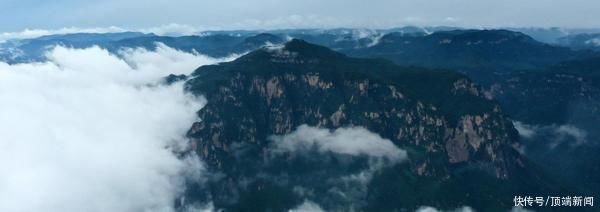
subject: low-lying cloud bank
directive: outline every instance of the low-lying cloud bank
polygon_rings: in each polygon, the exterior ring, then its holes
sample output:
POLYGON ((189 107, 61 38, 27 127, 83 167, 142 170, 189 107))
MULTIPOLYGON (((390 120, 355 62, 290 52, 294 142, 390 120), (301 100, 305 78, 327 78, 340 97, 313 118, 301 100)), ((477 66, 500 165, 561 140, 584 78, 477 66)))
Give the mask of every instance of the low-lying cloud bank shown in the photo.
POLYGON ((574 147, 578 146, 587 142, 588 132, 573 125, 550 125, 546 126, 532 125, 527 124, 517 121, 516 120, 513 124, 521 136, 526 139, 533 139, 537 137, 544 136, 549 136, 548 145, 549 148, 553 148, 566 142, 571 146, 574 147))
MULTIPOLYGON (((450 210, 441 210, 434 207, 428 206, 422 206, 415 211, 418 212, 475 212, 475 211, 472 207, 468 206, 465 206, 450 210)), ((522 207, 513 207, 509 212, 533 212, 533 210, 529 210, 522 207)))
POLYGON ((302 198, 312 199, 316 202, 307 201, 290 211, 321 211, 321 205, 324 209, 338 211, 348 211, 359 210, 365 206, 367 201, 368 186, 375 175, 380 171, 398 164, 407 159, 407 152, 394 144, 391 140, 382 138, 381 136, 362 127, 345 127, 332 130, 325 128, 312 127, 307 125, 301 125, 291 133, 283 135, 276 135, 268 138, 272 141, 270 151, 275 155, 281 155, 289 153, 303 157, 309 157, 313 158, 312 162, 319 164, 314 167, 322 166, 339 168, 343 172, 332 172, 321 176, 320 169, 309 170, 304 173, 307 177, 299 179, 291 178, 286 175, 275 175, 270 178, 277 179, 281 182, 287 182, 294 187, 294 192, 302 198), (319 185, 303 183, 303 179, 308 179, 317 176, 320 181, 319 185), (315 196, 313 192, 327 187, 327 192, 315 196), (330 157, 336 157, 341 163, 332 166, 330 157), (354 163, 363 160, 367 163, 354 163))
POLYGON ((324 212, 324 210, 317 204, 311 201, 307 200, 305 200, 302 204, 293 209, 290 209, 289 212, 324 212))
POLYGON ((343 128, 339 128, 333 131, 309 126, 305 125, 301 125, 293 132, 289 134, 281 136, 271 136, 270 139, 274 142, 275 152, 289 152, 307 150, 315 148, 320 152, 331 152, 335 153, 355 156, 362 155, 378 158, 386 158, 392 161, 401 161, 407 158, 407 152, 396 147, 390 140, 384 138, 361 127, 343 128))
MULTIPOLYGON (((440 210, 436 208, 428 206, 424 206, 417 209, 416 212, 443 212, 446 210, 440 210)), ((471 207, 467 206, 464 206, 453 210, 449 210, 445 212, 476 212, 471 207)))
POLYGON ((62 211, 172 211, 174 201, 182 193, 184 180, 202 180, 203 166, 197 159, 182 159, 175 156, 172 148, 186 146, 185 132, 197 118, 195 112, 203 106, 205 100, 186 94, 181 83, 166 86, 158 83, 162 77, 171 73, 189 73, 199 66, 222 61, 199 55, 180 52, 160 44, 158 49, 153 52, 139 49, 127 50, 119 57, 97 47, 85 49, 73 49, 57 47, 47 53, 48 62, 10 65, 0 62, 0 147, 0 211, 62 211))

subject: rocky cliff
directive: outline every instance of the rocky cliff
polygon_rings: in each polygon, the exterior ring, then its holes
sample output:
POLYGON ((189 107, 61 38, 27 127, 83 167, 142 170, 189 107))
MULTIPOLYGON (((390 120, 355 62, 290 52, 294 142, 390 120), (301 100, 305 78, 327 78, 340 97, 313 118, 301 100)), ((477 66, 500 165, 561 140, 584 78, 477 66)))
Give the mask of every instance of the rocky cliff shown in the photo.
MULTIPOLYGON (((447 207, 466 205, 492 210, 510 208, 512 201, 511 197, 490 196, 490 192, 509 195, 525 191, 534 192, 546 189, 546 184, 515 148, 519 146, 518 135, 511 122, 493 100, 475 84, 462 75, 451 72, 397 66, 385 60, 351 58, 328 49, 298 40, 293 40, 282 46, 261 48, 232 62, 201 67, 192 74, 186 84, 188 90, 207 98, 208 104, 198 112, 201 121, 194 124, 189 131, 191 147, 220 177, 212 182, 208 192, 190 190, 188 199, 210 198, 218 208, 233 210, 287 210, 308 199, 328 210, 389 210, 412 209, 425 204, 447 207), (358 127, 393 143, 394 147, 406 152, 401 161, 369 157, 369 154, 339 154, 336 150, 316 151, 318 142, 314 141, 307 151, 282 153, 275 148, 286 139, 277 139, 290 134, 303 138, 309 134, 298 134, 299 130, 308 127, 321 130, 330 130, 331 136, 336 136, 336 129, 354 129, 358 127), (343 181, 349 177, 362 176, 361 180, 343 181), (529 185, 524 178, 538 179, 529 185), (510 187, 501 185, 510 181, 510 187)), ((353 146, 359 138, 342 140, 353 146)), ((305 131, 319 133, 323 131, 305 131)))

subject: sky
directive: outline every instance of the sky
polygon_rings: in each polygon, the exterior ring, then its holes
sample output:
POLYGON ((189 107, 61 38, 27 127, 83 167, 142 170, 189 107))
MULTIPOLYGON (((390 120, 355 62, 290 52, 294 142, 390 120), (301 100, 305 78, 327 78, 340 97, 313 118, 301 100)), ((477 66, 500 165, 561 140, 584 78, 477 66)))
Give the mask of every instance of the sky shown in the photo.
POLYGON ((600 27, 596 20, 600 19, 600 1, 590 0, 502 0, 368 0, 251 0, 151 0, 56 0, 52 1, 40 0, 1 0, 0 5, 0 32, 11 32, 29 29, 54 29, 68 27, 88 28, 113 26, 131 29, 139 29, 172 25, 191 27, 198 30, 207 29, 245 29, 354 27, 383 28, 410 25, 443 25, 469 27, 560 27, 583 28, 600 27))

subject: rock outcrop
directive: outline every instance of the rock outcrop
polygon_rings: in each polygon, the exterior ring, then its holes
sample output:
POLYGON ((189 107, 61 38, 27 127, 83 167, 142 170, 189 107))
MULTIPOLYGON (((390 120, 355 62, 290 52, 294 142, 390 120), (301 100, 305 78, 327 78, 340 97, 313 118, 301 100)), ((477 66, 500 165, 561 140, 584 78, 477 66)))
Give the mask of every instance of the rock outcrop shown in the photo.
MULTIPOLYGON (((198 95, 204 95, 209 103, 198 113, 201 121, 193 125, 189 132, 193 150, 214 170, 224 174, 223 179, 213 185, 211 196, 217 206, 237 210, 255 206, 259 209, 286 210, 303 199, 310 198, 329 210, 374 210, 400 208, 396 203, 381 203, 381 187, 376 181, 399 181, 421 178, 434 182, 440 188, 476 175, 463 175, 474 172, 494 182, 519 181, 528 165, 514 148, 518 143, 518 135, 511 122, 493 100, 488 99, 476 85, 460 74, 409 67, 400 67, 384 60, 356 59, 298 40, 292 40, 284 46, 264 48, 248 54, 232 62, 202 67, 196 70, 187 83, 187 89, 198 95), (352 197, 352 205, 335 206, 349 203, 332 197, 332 189, 337 189, 348 197, 348 192, 338 186, 324 189, 331 184, 310 180, 315 176, 320 176, 324 182, 340 170, 372 170, 373 164, 335 157, 315 156, 308 159, 301 155, 272 156, 270 136, 290 134, 300 125, 329 129, 359 126, 390 140, 399 148, 407 150, 409 158, 405 163, 383 166, 372 172, 363 184, 365 188, 352 197), (307 167, 300 168, 307 165, 329 167, 332 174, 307 167), (258 207, 265 201, 280 201, 282 205, 258 207), (270 198, 256 200, 256 195, 265 195, 270 198), (249 206, 244 200, 249 198, 256 201, 249 206), (309 194, 297 190, 311 188, 309 194), (401 169, 403 174, 392 175, 401 169)), ((414 208, 434 200, 440 194, 422 194, 420 200, 401 201, 404 208, 414 208)), ((470 194, 454 194, 463 202, 484 191, 466 189, 470 194)), ((428 188, 434 185, 420 185, 426 181, 413 183, 407 190, 428 188)), ((512 203, 508 198, 503 205, 508 206, 512 203)), ((402 192, 398 191, 397 198, 403 198, 402 192)))

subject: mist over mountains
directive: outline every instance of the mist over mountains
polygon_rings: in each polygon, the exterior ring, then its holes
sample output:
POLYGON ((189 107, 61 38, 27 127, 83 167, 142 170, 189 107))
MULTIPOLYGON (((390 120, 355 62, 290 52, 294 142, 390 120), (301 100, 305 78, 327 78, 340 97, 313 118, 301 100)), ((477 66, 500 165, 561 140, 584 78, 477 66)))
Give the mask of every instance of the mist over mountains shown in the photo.
MULTIPOLYGON (((0 211, 438 211, 517 211, 526 209, 513 207, 512 197, 516 195, 592 196, 600 192, 600 156, 600 54, 595 30, 568 30, 556 28, 463 29, 454 27, 403 27, 381 30, 343 28, 331 29, 305 29, 210 31, 181 36, 160 35, 144 32, 76 33, 7 40, 0 44, 0 101, 7 103, 0 106, 0 164, 7 175, 0 176, 0 211)), ((536 211, 562 211, 566 208, 532 207, 536 211)), ((572 209, 598 211, 594 207, 572 209)))

